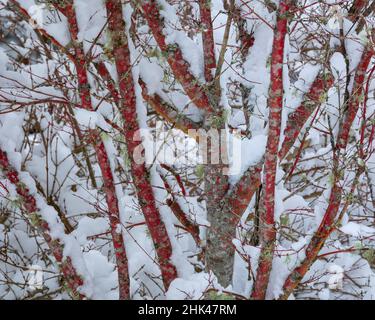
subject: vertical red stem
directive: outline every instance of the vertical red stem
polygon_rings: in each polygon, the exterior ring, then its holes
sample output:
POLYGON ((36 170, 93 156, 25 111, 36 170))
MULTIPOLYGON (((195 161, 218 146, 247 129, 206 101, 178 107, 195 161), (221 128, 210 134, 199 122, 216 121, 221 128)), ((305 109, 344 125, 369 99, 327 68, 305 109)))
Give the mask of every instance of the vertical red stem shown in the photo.
MULTIPOLYGON (((373 66, 368 76, 368 79, 366 83, 365 90, 365 96, 363 105, 362 116, 362 123, 360 131, 361 132, 360 137, 360 142, 359 155, 361 159, 365 159, 367 152, 365 154, 364 147, 364 143, 366 128, 366 120, 367 106, 369 95, 370 83, 373 78, 373 75, 375 71, 375 66, 373 66)), ((372 141, 372 136, 370 133, 369 142, 370 144, 372 141)))
POLYGON ((213 27, 211 15, 211 0, 199 0, 200 15, 202 32, 203 47, 204 61, 204 70, 205 78, 207 82, 212 82, 213 80, 214 69, 216 68, 215 49, 214 37, 213 32, 213 27))
POLYGON ((172 253, 172 248, 167 231, 156 205, 151 183, 149 180, 149 174, 144 163, 138 164, 134 157, 135 150, 140 145, 136 138, 139 133, 139 126, 137 118, 136 99, 130 58, 130 54, 127 37, 125 33, 126 28, 122 13, 122 5, 119 1, 113 0, 107 0, 106 4, 108 20, 108 26, 111 33, 113 48, 113 55, 115 59, 119 82, 119 89, 121 98, 120 107, 120 111, 124 119, 124 131, 128 154, 131 162, 131 172, 133 180, 137 193, 139 203, 141 207, 156 250, 165 288, 168 289, 170 284, 177 276, 176 269, 170 260, 172 253))
POLYGON ((264 172, 264 190, 262 202, 263 206, 260 211, 261 231, 260 237, 262 242, 262 247, 259 259, 257 274, 254 284, 251 297, 254 299, 264 299, 265 297, 272 265, 274 248, 276 237, 276 231, 274 227, 274 213, 275 181, 278 159, 277 154, 280 136, 281 119, 283 102, 283 66, 285 39, 287 33, 288 21, 287 16, 291 1, 285 0, 281 0, 279 10, 278 8, 276 25, 274 34, 273 47, 271 59, 271 82, 268 101, 269 111, 269 126, 268 139, 266 148, 264 172))

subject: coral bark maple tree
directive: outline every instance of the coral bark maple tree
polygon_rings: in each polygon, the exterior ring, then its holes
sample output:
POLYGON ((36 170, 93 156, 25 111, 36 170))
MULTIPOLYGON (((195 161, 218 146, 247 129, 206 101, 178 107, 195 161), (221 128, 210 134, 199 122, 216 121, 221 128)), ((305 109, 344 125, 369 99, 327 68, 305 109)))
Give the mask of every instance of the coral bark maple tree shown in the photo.
MULTIPOLYGON (((183 292, 187 298, 201 298, 187 291, 201 281, 207 281, 206 294, 226 287, 225 293, 248 299, 287 298, 304 290, 300 284, 314 266, 322 265, 320 253, 327 248, 332 248, 332 256, 354 250, 341 239, 340 232, 355 238, 360 230, 367 253, 357 253, 372 269, 370 231, 373 225, 367 218, 374 203, 371 161, 375 128, 371 100, 374 48, 370 20, 374 6, 366 1, 347 1, 343 10, 335 4, 280 0, 277 5, 271 2, 197 0, 193 4, 188 1, 144 0, 126 2, 114 0, 97 1, 96 13, 82 0, 47 1, 42 8, 37 1, 4 1, 7 23, 15 25, 13 38, 6 40, 6 68, 0 70, 0 129, 9 127, 2 120, 17 122, 17 130, 23 130, 24 141, 15 145, 17 150, 0 149, 0 192, 10 182, 19 198, 21 215, 25 221, 31 221, 58 264, 60 273, 72 298, 84 299, 98 296, 98 290, 89 291, 104 278, 93 263, 85 265, 94 256, 106 266, 115 265, 119 299, 177 297, 183 292), (169 130, 164 144, 172 144, 177 148, 193 144, 203 156, 204 164, 157 163, 158 153, 151 163, 145 163, 144 150, 138 154, 140 145, 150 146, 141 133, 144 126, 157 138, 156 121, 169 130), (58 237, 40 207, 42 198, 54 207, 68 234, 58 237), (75 256, 65 255, 66 238, 83 248, 75 256), (48 23, 34 22, 31 3, 49 17, 48 23), (20 177, 28 170, 37 187, 26 186, 20 177), (364 226, 354 228, 350 210, 364 219, 364 226), (15 151, 22 160, 19 168, 11 164, 8 154, 15 151), (232 162, 241 157, 240 174, 232 174, 232 162), (17 28, 37 36, 28 42, 17 28), (73 170, 64 168, 65 159, 71 160, 73 170), (238 139, 242 151, 230 149, 238 139), (36 169, 39 159, 46 159, 42 169, 36 169), (82 207, 91 213, 74 214, 82 207), (55 23, 66 32, 56 32, 55 23), (92 16, 84 17, 85 8, 92 16), (318 210, 324 210, 320 220, 318 210)), ((344 276, 335 283, 328 279, 330 288, 341 289, 344 276)), ((5 131, 0 146, 8 145, 5 131)), ((12 202, 3 195, 0 204, 12 202)), ((337 279, 344 271, 334 271, 337 279)))

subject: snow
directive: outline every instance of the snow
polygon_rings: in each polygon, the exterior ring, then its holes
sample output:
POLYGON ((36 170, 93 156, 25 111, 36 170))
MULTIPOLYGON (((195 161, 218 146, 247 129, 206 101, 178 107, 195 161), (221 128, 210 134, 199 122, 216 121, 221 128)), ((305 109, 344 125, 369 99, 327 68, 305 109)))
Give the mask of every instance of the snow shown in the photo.
POLYGON ((19 0, 20 5, 27 11, 32 18, 38 22, 38 27, 42 27, 44 29, 59 42, 64 45, 68 44, 70 42, 70 38, 68 29, 67 24, 67 20, 65 16, 60 14, 57 19, 50 11, 47 6, 38 4, 33 0, 19 0))
POLYGON ((103 254, 96 250, 91 250, 83 255, 83 258, 88 268, 88 272, 93 280, 93 284, 94 290, 92 294, 92 298, 100 300, 107 299, 118 299, 118 293, 113 289, 117 284, 117 273, 115 269, 115 265, 112 263, 108 263, 107 258, 103 254))
POLYGON ((152 95, 157 92, 160 87, 160 85, 164 76, 164 72, 162 68, 157 64, 153 61, 155 63, 152 63, 145 59, 142 59, 139 65, 140 75, 141 79, 145 82, 147 86, 147 90, 149 95, 152 95))
POLYGON ((173 25, 174 27, 179 26, 178 18, 175 11, 173 7, 164 0, 157 0, 161 7, 160 15, 170 23, 166 23, 166 27, 163 31, 166 38, 166 44, 169 45, 177 44, 181 50, 184 58, 189 64, 189 68, 193 75, 199 79, 203 80, 203 53, 201 48, 192 40, 186 36, 185 32, 173 30, 169 25, 173 25))
POLYGON ((74 110, 76 119, 79 124, 87 128, 93 129, 96 128, 98 121, 98 116, 97 112, 93 111, 89 111, 81 108, 77 108, 74 110))
MULTIPOLYGON (((92 43, 100 34, 99 43, 102 41, 105 33, 102 32, 106 23, 106 16, 104 6, 104 2, 101 0, 91 0, 88 2, 84 0, 74 0, 74 6, 76 10, 78 25, 79 29, 78 40, 83 43, 85 51, 88 52, 92 47, 92 43)), ((101 50, 99 50, 98 46, 94 46, 94 50, 93 55, 100 54, 101 50)))
POLYGON ((200 273, 202 274, 197 274, 193 275, 189 278, 185 279, 178 278, 173 281, 169 289, 166 294, 167 299, 180 300, 195 300, 202 299, 204 293, 207 289, 211 287, 212 279, 211 281, 210 276, 204 273, 200 273))
POLYGON ((342 289, 343 284, 344 272, 343 268, 341 266, 333 264, 333 265, 328 266, 328 272, 331 274, 328 281, 328 286, 330 290, 335 290, 342 289))
POLYGON ((105 218, 95 218, 95 219, 87 217, 83 217, 79 222, 78 226, 77 227, 75 231, 74 229, 74 234, 77 240, 82 245, 84 245, 88 240, 88 238, 97 235, 102 234, 108 231, 109 229, 109 223, 107 219, 105 218))
POLYGON ((348 222, 348 223, 341 227, 340 228, 341 231, 346 234, 349 235, 356 237, 367 237, 375 235, 375 228, 368 227, 357 223, 352 222, 348 222))
MULTIPOLYGON (((6 36, 0 45, 0 146, 37 203, 40 216, 47 222, 51 238, 62 243, 64 259, 69 257, 85 284, 78 290, 91 299, 118 299, 118 276, 102 176, 93 147, 86 138, 86 133, 96 131, 102 139, 108 156, 120 212, 120 222, 113 231, 123 234, 128 262, 131 299, 202 299, 209 289, 220 292, 223 288, 212 270, 206 270, 201 257, 210 227, 205 198, 204 176, 199 174, 203 158, 196 140, 161 120, 143 100, 138 80, 143 79, 150 95, 156 94, 198 125, 205 120, 206 114, 197 108, 177 81, 163 55, 155 54, 157 45, 149 28, 128 2, 123 5, 136 100, 137 118, 141 131, 131 142, 138 143, 137 160, 145 160, 154 193, 156 206, 166 227, 173 251, 171 261, 177 268, 178 278, 165 290, 153 240, 147 227, 131 174, 136 168, 130 166, 122 127, 127 125, 92 63, 87 64, 93 110, 82 110, 74 64, 61 51, 47 44, 50 51, 48 57, 33 28, 42 28, 64 46, 71 46, 71 40, 66 17, 33 0, 19 0, 35 21, 18 22, 10 21, 14 14, 6 9, 0 11, 0 27, 6 36), (191 235, 180 228, 181 224, 165 202, 171 198, 178 203, 188 219, 199 226, 200 242, 198 247, 191 235), (83 138, 79 137, 71 122, 71 116, 78 122, 83 138), (74 230, 68 233, 60 217, 64 215, 74 230), (160 174, 168 181, 171 191, 167 192, 160 174), (110 120, 120 128, 112 128, 105 120, 110 120), (162 168, 161 164, 169 165, 174 173, 162 168), (67 103, 74 112, 68 112, 67 103)), ((283 74, 284 96, 280 142, 284 139, 283 133, 288 116, 298 108, 319 73, 331 68, 335 83, 327 92, 327 99, 306 123, 302 129, 307 138, 293 175, 289 175, 296 155, 291 152, 275 170, 276 181, 274 216, 277 238, 266 299, 276 299, 282 295, 284 282, 292 270, 306 258, 306 248, 325 215, 332 188, 332 144, 328 131, 332 130, 334 142, 345 109, 343 101, 349 72, 351 90, 355 72, 368 39, 368 29, 373 23, 373 16, 367 17, 365 29, 359 35, 336 0, 311 2, 291 23, 285 45, 283 74), (344 31, 347 56, 337 50, 341 23, 344 31), (326 43, 335 51, 328 62, 326 43), (322 20, 310 18, 322 15, 322 20)), ((316 260, 303 278, 304 285, 294 291, 289 299, 375 299, 375 277, 373 259, 375 228, 373 218, 374 206, 375 157, 370 139, 375 108, 373 93, 375 82, 369 78, 369 93, 366 114, 365 146, 370 153, 363 160, 358 155, 362 111, 355 118, 345 157, 340 159, 343 171, 340 183, 344 190, 338 213, 343 209, 344 200, 354 199, 319 252, 325 258, 316 260), (358 166, 365 168, 353 194, 349 194, 358 166)), ((270 60, 276 16, 260 1, 235 0, 246 30, 256 38, 246 57, 240 55, 237 21, 231 25, 220 82, 220 107, 226 112, 225 131, 229 153, 229 191, 249 168, 262 163, 268 138, 269 112, 270 60), (249 90, 249 97, 242 96, 240 85, 249 90)), ((44 288, 52 299, 71 299, 58 282, 59 269, 42 236, 35 231, 23 211, 14 185, 0 171, 0 248, 6 247, 12 265, 0 259, 0 299, 25 299, 37 294, 27 286, 29 267, 34 266, 45 275, 44 288)), ((202 38, 199 28, 199 7, 197 3, 157 0, 165 26, 166 45, 178 45, 191 73, 205 86, 202 38)), ((115 62, 110 55, 111 43, 106 25, 107 15, 103 0, 74 0, 79 30, 78 38, 90 60, 104 62, 117 87, 118 79, 115 62)), ((236 249, 232 283, 225 289, 250 298, 262 245, 253 246, 250 239, 255 229, 255 215, 263 206, 253 197, 242 214, 232 242, 236 249)), ((222 0, 211 0, 216 58, 221 50, 227 15, 222 0)), ((300 146, 301 135, 293 146, 300 146)), ((263 194, 268 186, 262 185, 263 194)))
POLYGON ((250 139, 246 138, 242 138, 232 134, 229 138, 230 165, 229 176, 232 185, 234 185, 249 167, 258 164, 263 157, 267 141, 267 137, 264 135, 257 135, 250 139))

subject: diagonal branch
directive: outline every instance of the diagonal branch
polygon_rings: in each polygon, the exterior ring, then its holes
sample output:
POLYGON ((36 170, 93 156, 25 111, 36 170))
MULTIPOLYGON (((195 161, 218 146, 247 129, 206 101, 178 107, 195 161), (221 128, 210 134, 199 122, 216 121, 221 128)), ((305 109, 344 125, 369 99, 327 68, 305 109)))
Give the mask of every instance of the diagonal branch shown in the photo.
POLYGON ((370 16, 375 10, 375 0, 372 1, 372 2, 363 13, 363 17, 361 20, 360 18, 357 26, 356 31, 358 33, 360 33, 361 32, 365 25, 366 21, 364 18, 370 16))
POLYGON ((160 171, 159 170, 159 174, 168 193, 171 195, 172 199, 168 199, 167 198, 166 203, 169 207, 175 216, 182 225, 186 231, 190 233, 198 247, 200 245, 199 230, 199 226, 187 218, 187 217, 184 211, 181 207, 174 195, 171 187, 167 180, 167 177, 160 171))
POLYGON ((161 51, 166 57, 175 77, 180 83, 191 100, 197 107, 209 113, 214 113, 214 107, 213 107, 208 93, 199 82, 189 69, 189 64, 183 57, 182 51, 177 44, 169 45, 167 44, 166 37, 163 32, 165 27, 164 22, 160 14, 160 10, 156 0, 142 0, 140 1, 135 1, 135 5, 141 6, 141 11, 146 19, 156 41, 161 51))
POLYGON ((186 134, 188 134, 190 130, 197 130, 201 128, 201 124, 193 121, 184 115, 175 108, 165 101, 157 94, 149 95, 147 91, 147 87, 145 83, 139 78, 139 83, 141 87, 143 99, 154 109, 156 113, 182 131, 186 134))
POLYGON ((116 85, 107 68, 104 62, 103 61, 99 61, 94 63, 94 67, 95 67, 98 73, 104 81, 111 96, 114 100, 115 104, 118 106, 120 102, 120 98, 116 85))
POLYGON ((348 18, 354 23, 356 23, 360 18, 362 12, 366 7, 368 3, 368 0, 354 0, 353 4, 349 10, 348 13, 348 18))
POLYGON ((229 35, 232 23, 234 13, 235 9, 234 0, 230 0, 229 2, 227 12, 227 19, 220 51, 215 74, 215 79, 216 85, 215 83, 216 90, 219 94, 220 92, 220 78, 225 59, 225 56, 227 49, 229 39, 229 35))
MULTIPOLYGON (((47 40, 59 49, 62 53, 66 54, 68 58, 72 61, 76 60, 75 59, 73 55, 67 50, 65 46, 52 36, 44 29, 39 27, 34 28, 34 30, 37 34, 39 38, 43 40, 47 40)), ((10 8, 14 11, 18 13, 25 21, 31 21, 32 19, 28 12, 22 7, 18 1, 14 0, 9 0, 10 8)))
POLYGON ((249 167, 242 176, 241 178, 225 197, 223 198, 224 204, 233 215, 233 221, 232 225, 237 225, 241 217, 247 208, 253 196, 260 186, 261 184, 261 174, 263 166, 263 159, 258 164, 249 167))
MULTIPOLYGON (((285 137, 279 152, 279 159, 282 160, 294 144, 301 130, 310 116, 322 101, 322 99, 333 83, 333 79, 331 73, 325 74, 321 73, 315 80, 310 88, 309 92, 306 95, 302 103, 294 112, 290 114, 284 133, 285 137)), ((261 183, 260 174, 257 174, 258 169, 263 165, 264 159, 254 167, 249 167, 238 182, 229 195, 225 196, 235 199, 241 199, 243 210, 238 209, 239 216, 243 213, 255 192, 261 183), (250 182, 247 195, 245 196, 241 194, 241 189, 250 182)))
POLYGON ((333 165, 333 173, 334 183, 331 192, 328 205, 321 223, 311 240, 306 249, 306 258, 291 273, 286 280, 283 287, 284 292, 280 299, 287 299, 303 278, 317 258, 318 255, 326 240, 334 228, 336 216, 340 207, 343 187, 340 183, 340 178, 343 170, 339 168, 339 159, 345 152, 348 143, 350 130, 355 118, 362 100, 363 88, 367 69, 374 54, 371 43, 366 46, 356 72, 352 94, 349 101, 348 108, 344 114, 344 118, 339 128, 338 137, 334 152, 333 165))
MULTIPOLYGON (((84 284, 83 278, 72 264, 72 257, 64 255, 64 243, 59 239, 52 236, 49 224, 42 216, 35 197, 31 193, 25 184, 21 182, 18 171, 10 164, 7 154, 0 148, 0 169, 7 178, 14 186, 21 200, 24 209, 32 223, 45 240, 56 260, 58 264, 73 298, 78 299, 86 299, 85 295, 79 292, 79 288, 84 284)), ((55 218, 58 219, 57 213, 55 218)))
POLYGON ((293 146, 303 127, 308 119, 317 107, 322 103, 325 98, 325 94, 329 89, 333 85, 334 79, 331 73, 326 73, 322 72, 315 80, 311 86, 309 92, 305 96, 304 100, 300 106, 288 116, 286 127, 284 131, 284 139, 281 148, 279 152, 279 159, 282 160, 293 146))
POLYGON ((238 182, 223 199, 223 204, 226 210, 229 210, 232 214, 233 217, 231 223, 234 228, 237 225, 248 206, 255 193, 259 188, 261 184, 261 174, 263 166, 263 160, 257 164, 248 168, 238 182))
POLYGON ((260 209, 260 221, 261 225, 260 232, 260 237, 262 245, 258 264, 257 273, 251 296, 254 299, 263 299, 265 298, 271 270, 272 266, 276 237, 276 232, 274 224, 275 196, 275 184, 278 158, 277 154, 280 136, 280 131, 283 100, 283 67, 285 39, 288 29, 288 12, 294 1, 292 0, 281 0, 277 15, 277 19, 274 33, 273 48, 271 58, 271 80, 268 103, 269 109, 269 130, 265 156, 264 175, 264 192, 261 200, 262 206, 260 209))

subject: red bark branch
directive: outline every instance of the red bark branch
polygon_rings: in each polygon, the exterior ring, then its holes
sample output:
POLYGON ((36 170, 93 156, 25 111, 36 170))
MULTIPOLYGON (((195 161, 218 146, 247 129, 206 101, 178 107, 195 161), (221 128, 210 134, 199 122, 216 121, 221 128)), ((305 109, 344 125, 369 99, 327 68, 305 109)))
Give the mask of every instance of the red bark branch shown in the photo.
POLYGON ((277 164, 278 159, 277 155, 280 136, 280 131, 283 100, 283 66, 285 39, 287 33, 288 21, 288 11, 292 3, 290 0, 281 0, 277 15, 277 19, 274 33, 273 48, 271 58, 271 82, 268 101, 269 111, 269 130, 265 156, 264 177, 264 193, 261 201, 263 205, 260 211, 261 230, 260 235, 262 246, 258 264, 257 273, 251 296, 254 299, 264 299, 265 297, 272 265, 276 236, 276 231, 274 225, 274 211, 275 183, 277 164))
MULTIPOLYGON (((167 191, 172 197, 174 199, 168 199, 167 198, 166 203, 169 207, 175 216, 182 225, 185 231, 189 232, 198 246, 200 245, 199 228, 200 227, 188 219, 185 213, 175 198, 173 191, 168 182, 166 177, 163 173, 159 172, 160 176, 167 191)), ((167 168, 165 167, 167 166, 163 165, 160 167, 167 168)), ((169 168, 165 170, 171 169, 171 168, 166 167, 169 168)), ((178 181, 179 185, 181 184, 178 181)))
POLYGON ((325 94, 333 84, 334 79, 331 73, 325 74, 321 73, 315 80, 311 86, 310 90, 306 95, 303 102, 296 110, 289 114, 285 130, 284 131, 284 140, 282 144, 281 148, 279 152, 279 159, 282 160, 294 144, 305 123, 314 111, 317 106, 321 104, 325 94))
POLYGON ((261 184, 261 173, 263 165, 263 161, 254 166, 249 167, 237 183, 225 197, 224 200, 233 215, 233 225, 237 225, 242 215, 247 208, 253 196, 261 184))
POLYGON ((159 7, 156 0, 142 0, 140 6, 141 4, 142 13, 146 19, 156 41, 160 49, 166 57, 175 77, 180 83, 191 100, 197 107, 210 113, 214 112, 214 109, 207 93, 189 69, 189 64, 183 57, 182 51, 177 44, 169 45, 166 42, 166 38, 163 32, 164 26, 164 22, 160 14, 159 7))
POLYGON ((159 115, 164 119, 172 124, 177 128, 184 132, 185 134, 189 134, 189 130, 197 130, 202 127, 200 124, 193 121, 184 115, 162 99, 158 94, 149 95, 148 93, 146 84, 139 78, 139 83, 141 87, 142 91, 142 97, 153 109, 159 115))
POLYGON ((352 7, 350 8, 348 13, 348 17, 353 23, 357 22, 360 17, 361 12, 365 9, 369 1, 367 0, 354 0, 352 7))
MULTIPOLYGON (((108 207, 113 243, 114 245, 118 272, 120 299, 127 299, 129 296, 129 280, 127 260, 122 233, 117 231, 120 224, 118 202, 115 190, 114 181, 107 154, 103 143, 97 141, 100 139, 97 132, 91 130, 89 134, 91 141, 95 147, 98 160, 102 173, 104 184, 104 190, 108 207)), ((40 27, 35 30, 40 33, 67 55, 70 60, 74 63, 77 71, 78 85, 78 89, 81 100, 82 108, 93 112, 91 100, 90 87, 87 76, 87 67, 88 63, 83 50, 83 46, 78 41, 78 37, 79 29, 75 11, 72 0, 64 0, 66 1, 54 2, 54 6, 65 15, 68 21, 68 25, 74 49, 74 55, 69 52, 66 48, 47 32, 40 27)), ((21 15, 27 20, 31 19, 27 11, 15 0, 10 0, 10 2, 21 15)))
POLYGON ((120 98, 117 88, 116 90, 116 85, 107 68, 104 62, 102 61, 98 61, 100 62, 94 63, 94 65, 98 73, 104 81, 106 83, 107 89, 111 95, 112 99, 113 98, 116 105, 119 105, 120 99, 120 98))
MULTIPOLYGON (((331 87, 334 81, 330 72, 327 76, 320 75, 313 83, 303 102, 289 117, 286 128, 284 132, 285 137, 281 148, 279 152, 279 158, 282 160, 294 144, 302 128, 318 104, 322 102, 321 98, 326 91, 331 87)), ((234 199, 233 209, 241 216, 246 209, 254 194, 260 185, 261 181, 260 173, 258 170, 263 164, 263 159, 257 166, 256 168, 251 167, 246 171, 237 184, 237 186, 232 189, 231 193, 226 196, 226 199, 230 197, 234 199), (244 187, 248 189, 245 194, 241 194, 244 187), (236 202, 241 201, 241 206, 236 202)), ((293 173, 291 169, 290 175, 293 173)))
POLYGON ((191 222, 186 216, 185 212, 184 212, 179 204, 176 200, 167 199, 166 202, 169 207, 179 221, 185 229, 186 231, 190 233, 194 240, 197 246, 199 246, 200 242, 199 233, 199 227, 191 222))
POLYGON ((137 118, 136 100, 128 42, 125 32, 125 24, 122 14, 122 7, 121 3, 115 0, 107 0, 106 4, 108 20, 108 26, 111 33, 113 46, 113 55, 115 59, 118 74, 120 94, 121 96, 120 111, 124 119, 124 131, 128 154, 130 158, 131 166, 131 172, 140 205, 143 213, 155 247, 161 269, 164 285, 167 290, 171 282, 178 276, 175 267, 170 260, 172 253, 172 248, 166 228, 156 207, 155 199, 151 184, 148 178, 149 174, 144 163, 139 164, 134 157, 134 153, 139 144, 135 138, 139 131, 139 126, 137 118))
MULTIPOLYGON (((128 263, 121 229, 118 227, 121 226, 119 209, 114 180, 108 156, 103 142, 101 141, 97 131, 89 130, 90 139, 95 148, 98 161, 101 171, 104 184, 104 190, 108 207, 109 216, 113 245, 114 245, 117 267, 120 299, 129 299, 129 282, 128 263)), ((78 40, 79 29, 75 9, 71 0, 68 0, 62 3, 60 2, 56 6, 66 17, 68 21, 68 25, 75 53, 74 63, 77 71, 78 85, 78 89, 81 100, 82 108, 93 112, 87 68, 88 64, 82 45, 78 40)))
POLYGON ((298 267, 293 270, 286 280, 283 287, 284 292, 280 299, 287 299, 303 278, 317 258, 318 255, 326 240, 334 228, 335 220, 341 203, 341 199, 344 187, 340 185, 340 181, 341 171, 339 167, 339 157, 343 155, 348 144, 349 132, 358 111, 362 98, 364 83, 367 69, 373 55, 373 50, 370 43, 365 49, 355 75, 353 90, 348 104, 348 108, 344 114, 344 118, 340 126, 337 141, 334 152, 334 167, 333 171, 334 179, 334 183, 331 192, 328 205, 321 223, 311 240, 306 249, 306 258, 302 261, 298 267))
POLYGON ((82 276, 77 271, 73 265, 70 257, 64 257, 64 246, 59 239, 53 239, 50 233, 48 222, 42 219, 39 214, 40 210, 37 206, 37 202, 34 196, 30 194, 29 189, 20 181, 18 172, 11 165, 5 152, 0 149, 0 169, 8 180, 13 184, 16 189, 16 191, 22 201, 22 206, 31 219, 33 219, 33 223, 38 231, 42 235, 50 249, 58 264, 68 287, 71 291, 72 298, 85 299, 85 296, 79 292, 79 288, 84 284, 82 276), (38 218, 35 220, 36 214, 38 218))
MULTIPOLYGON (((320 99, 328 90, 333 83, 332 74, 325 75, 327 76, 320 75, 313 83, 308 94, 307 93, 303 102, 289 117, 286 128, 284 132, 285 137, 281 148, 279 152, 279 158, 282 160, 294 144, 302 128, 314 110, 321 101, 320 99)), ((260 186, 261 182, 260 174, 256 174, 254 175, 252 166, 244 173, 237 185, 246 185, 251 178, 251 185, 249 185, 248 193, 246 197, 237 194, 237 187, 233 188, 230 196, 236 199, 241 199, 242 205, 246 206, 244 211, 251 200, 257 188, 260 186)), ((263 161, 258 165, 263 165, 263 161)), ((239 212, 243 209, 237 211, 239 212)))
MULTIPOLYGON (((74 56, 66 50, 65 46, 63 45, 53 37, 45 30, 39 27, 34 29, 36 33, 38 33, 43 37, 44 37, 54 45, 65 54, 66 54, 71 61, 75 60, 74 56)), ((15 10, 15 11, 19 13, 25 21, 31 21, 32 19, 28 12, 20 5, 18 1, 14 0, 8 0, 11 5, 15 10)))
POLYGON ((200 15, 202 32, 203 49, 204 59, 204 70, 205 78, 207 82, 212 82, 214 79, 214 70, 216 67, 215 51, 215 47, 213 31, 213 27, 211 15, 211 0, 199 0, 200 15))
POLYGON ((88 110, 92 110, 91 96, 90 91, 90 86, 88 82, 88 75, 87 71, 88 63, 84 52, 82 43, 79 42, 78 38, 79 30, 78 23, 74 6, 72 0, 66 0, 62 2, 60 0, 59 5, 55 5, 59 10, 63 12, 67 19, 69 32, 70 32, 71 40, 73 43, 75 58, 74 63, 76 68, 78 83, 78 90, 81 100, 82 108, 88 110))
POLYGON ((181 177, 173 168, 168 165, 164 164, 159 165, 164 169, 168 171, 175 177, 176 181, 180 188, 183 195, 184 196, 186 196, 186 191, 182 181, 181 177))
MULTIPOLYGON (((362 123, 360 131, 359 153, 360 158, 364 160, 366 157, 368 152, 368 148, 366 151, 367 151, 365 154, 364 147, 364 143, 366 127, 366 120, 367 106, 369 97, 370 83, 373 78, 373 75, 375 71, 375 64, 371 69, 371 70, 368 76, 366 83, 364 95, 365 95, 364 100, 362 112, 362 123)), ((371 133, 369 139, 369 144, 371 144, 373 139, 373 137, 371 133)))

